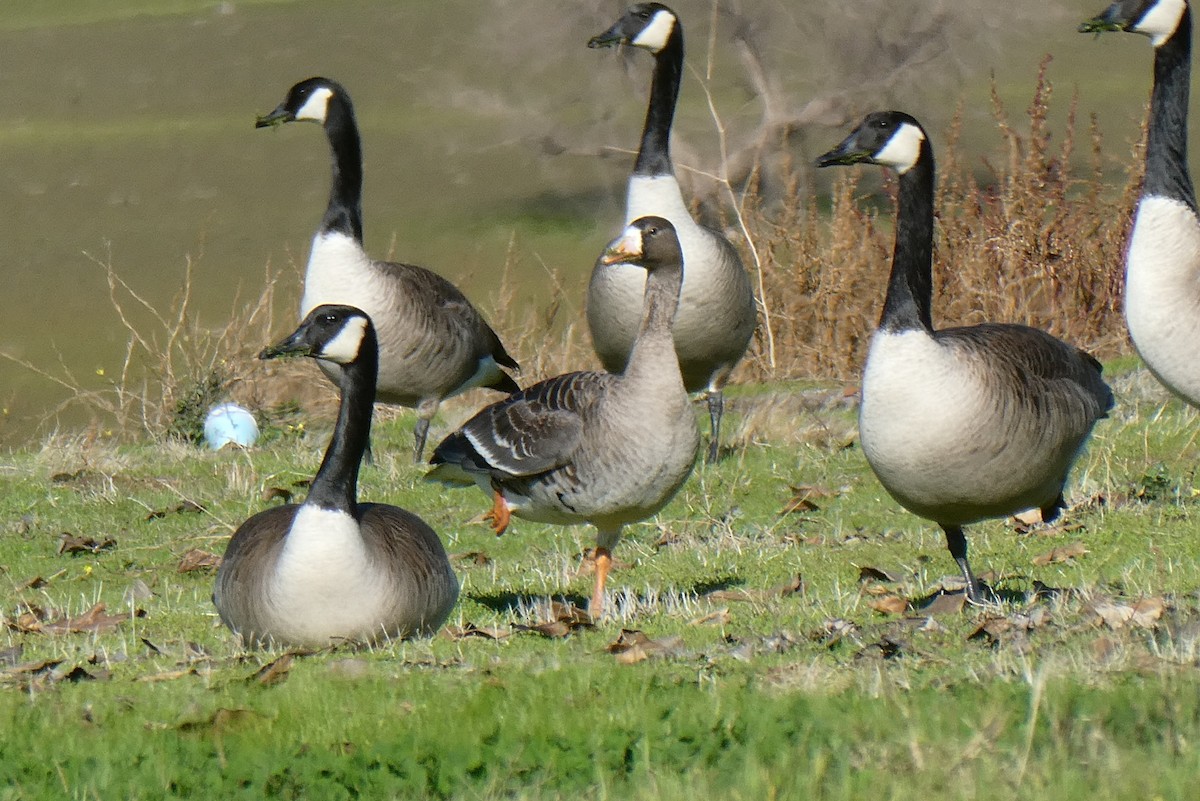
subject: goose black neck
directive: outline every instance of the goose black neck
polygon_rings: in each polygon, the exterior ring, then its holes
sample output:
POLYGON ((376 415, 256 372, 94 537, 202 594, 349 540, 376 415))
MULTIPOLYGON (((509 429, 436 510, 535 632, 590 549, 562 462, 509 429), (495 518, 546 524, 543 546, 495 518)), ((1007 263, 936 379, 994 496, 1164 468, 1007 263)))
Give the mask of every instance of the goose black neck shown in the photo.
POLYGON ((1195 212, 1197 206, 1187 160, 1187 122, 1190 82, 1192 24, 1189 6, 1185 7, 1180 23, 1171 37, 1156 48, 1154 63, 1154 86, 1152 94, 1146 157, 1146 170, 1143 189, 1143 195, 1165 197, 1185 203, 1195 212))
POLYGON ((341 397, 336 425, 329 445, 309 491, 306 502, 357 516, 356 495, 358 473, 369 439, 378 370, 378 343, 373 327, 368 326, 360 350, 360 357, 353 362, 342 366, 340 375, 341 397))
POLYGON ((352 104, 339 93, 330 98, 324 127, 332 153, 332 185, 328 204, 321 226, 321 233, 335 232, 350 236, 359 242, 363 242, 361 203, 363 176, 361 143, 352 104))
POLYGON ((922 140, 920 155, 916 163, 899 177, 899 194, 893 262, 880 327, 887 331, 895 332, 922 329, 932 333, 931 309, 932 297, 932 261, 934 178, 934 163, 932 150, 927 140, 922 140))
POLYGON ((649 102, 639 151, 634 168, 634 175, 653 176, 674 174, 669 149, 669 139, 680 87, 684 52, 682 27, 676 21, 666 44, 656 55, 649 102))

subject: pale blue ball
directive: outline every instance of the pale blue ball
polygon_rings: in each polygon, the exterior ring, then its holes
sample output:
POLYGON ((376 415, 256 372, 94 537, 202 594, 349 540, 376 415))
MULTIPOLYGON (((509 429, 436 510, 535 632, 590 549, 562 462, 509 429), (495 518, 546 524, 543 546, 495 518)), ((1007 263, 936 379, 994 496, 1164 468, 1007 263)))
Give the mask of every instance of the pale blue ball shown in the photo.
POLYGON ((253 414, 245 408, 233 403, 225 403, 213 407, 206 416, 204 427, 204 440, 212 450, 218 450, 231 442, 243 447, 251 447, 255 442, 259 434, 259 430, 253 414))

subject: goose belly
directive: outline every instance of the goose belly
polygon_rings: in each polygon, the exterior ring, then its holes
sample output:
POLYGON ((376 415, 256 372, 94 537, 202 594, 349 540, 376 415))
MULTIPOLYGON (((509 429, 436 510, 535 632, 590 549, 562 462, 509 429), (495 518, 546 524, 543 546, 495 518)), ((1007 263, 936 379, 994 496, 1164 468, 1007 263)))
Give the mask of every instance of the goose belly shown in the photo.
POLYGON ((1173 393, 1193 405, 1200 405, 1200 364, 1193 349, 1200 340, 1200 223, 1187 204, 1161 197, 1146 197, 1139 204, 1126 260, 1125 315, 1131 338, 1138 352, 1154 375, 1173 393))
POLYGON ((1029 418, 1024 406, 986 381, 988 374, 966 350, 939 343, 924 332, 876 333, 871 345, 863 383, 859 425, 863 452, 883 486, 902 506, 919 515, 943 524, 963 524, 1045 505, 1056 498, 1070 464, 1083 440, 1069 442, 1053 441, 1048 428, 1029 418))
POLYGON ((264 628, 274 640, 285 643, 324 646, 343 639, 371 641, 397 633, 390 620, 393 598, 384 576, 371 562, 356 521, 345 513, 301 505, 266 586, 266 613, 263 617, 264 628))
POLYGON ((631 409, 628 415, 617 413, 607 416, 608 424, 589 425, 579 448, 580 458, 565 466, 520 484, 514 493, 505 492, 517 516, 540 522, 563 524, 589 522, 602 526, 618 525, 642 520, 658 512, 668 503, 690 475, 701 442, 694 412, 682 392, 677 402, 667 403, 655 408, 643 404, 631 409))
MULTIPOLYGON (((301 305, 301 318, 318 305, 332 303, 356 306, 368 314, 375 325, 380 354, 377 384, 377 401, 413 407, 428 398, 441 398, 462 387, 482 368, 468 347, 454 331, 438 329, 438 323, 411 306, 399 282, 368 257, 356 241, 342 234, 328 233, 315 237, 307 270, 301 305)), ((336 382, 338 371, 335 366, 320 361, 322 369, 336 382)))

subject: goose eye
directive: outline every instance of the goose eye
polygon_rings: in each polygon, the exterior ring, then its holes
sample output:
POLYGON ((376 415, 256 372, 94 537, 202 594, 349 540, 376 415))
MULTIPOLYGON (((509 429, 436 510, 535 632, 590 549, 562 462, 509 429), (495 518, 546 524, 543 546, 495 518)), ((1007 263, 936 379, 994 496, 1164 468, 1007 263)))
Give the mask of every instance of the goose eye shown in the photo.
POLYGON ((641 10, 636 13, 639 19, 645 20, 649 20, 651 16, 650 10, 641 10))

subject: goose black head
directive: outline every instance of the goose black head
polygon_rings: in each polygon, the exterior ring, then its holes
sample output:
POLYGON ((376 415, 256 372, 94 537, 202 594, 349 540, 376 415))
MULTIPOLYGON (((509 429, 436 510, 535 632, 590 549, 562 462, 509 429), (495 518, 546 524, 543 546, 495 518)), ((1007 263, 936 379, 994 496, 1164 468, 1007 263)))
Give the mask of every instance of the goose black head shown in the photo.
POLYGON ((821 167, 867 163, 890 167, 903 174, 915 165, 928 147, 924 130, 916 119, 900 111, 884 111, 871 113, 855 128, 843 142, 817 159, 816 166, 821 167))
POLYGON ((312 310, 293 333, 280 342, 263 350, 259 355, 260 360, 292 355, 315 357, 343 365, 350 364, 358 360, 363 343, 373 334, 372 324, 367 314, 356 307, 337 305, 322 305, 312 310))
POLYGON ((642 48, 656 54, 664 49, 678 25, 678 19, 674 12, 666 6, 656 2, 636 4, 627 9, 620 19, 604 32, 591 38, 588 43, 589 48, 611 47, 618 45, 628 45, 642 48))
POLYGON ((284 101, 277 106, 272 112, 256 118, 255 128, 273 127, 290 122, 303 121, 311 121, 324 125, 327 119, 330 100, 336 96, 347 98, 345 90, 336 82, 322 77, 313 77, 300 82, 291 87, 284 101))
POLYGON ((1103 13, 1080 24, 1078 31, 1086 33, 1101 33, 1107 31, 1122 31, 1140 33, 1149 36, 1156 47, 1174 34, 1187 9, 1187 0, 1116 0, 1103 13))
POLYGON ((675 228, 667 219, 656 216, 646 216, 637 219, 627 226, 620 236, 608 245, 600 259, 604 265, 623 263, 638 264, 651 273, 660 267, 682 263, 682 254, 675 228))

